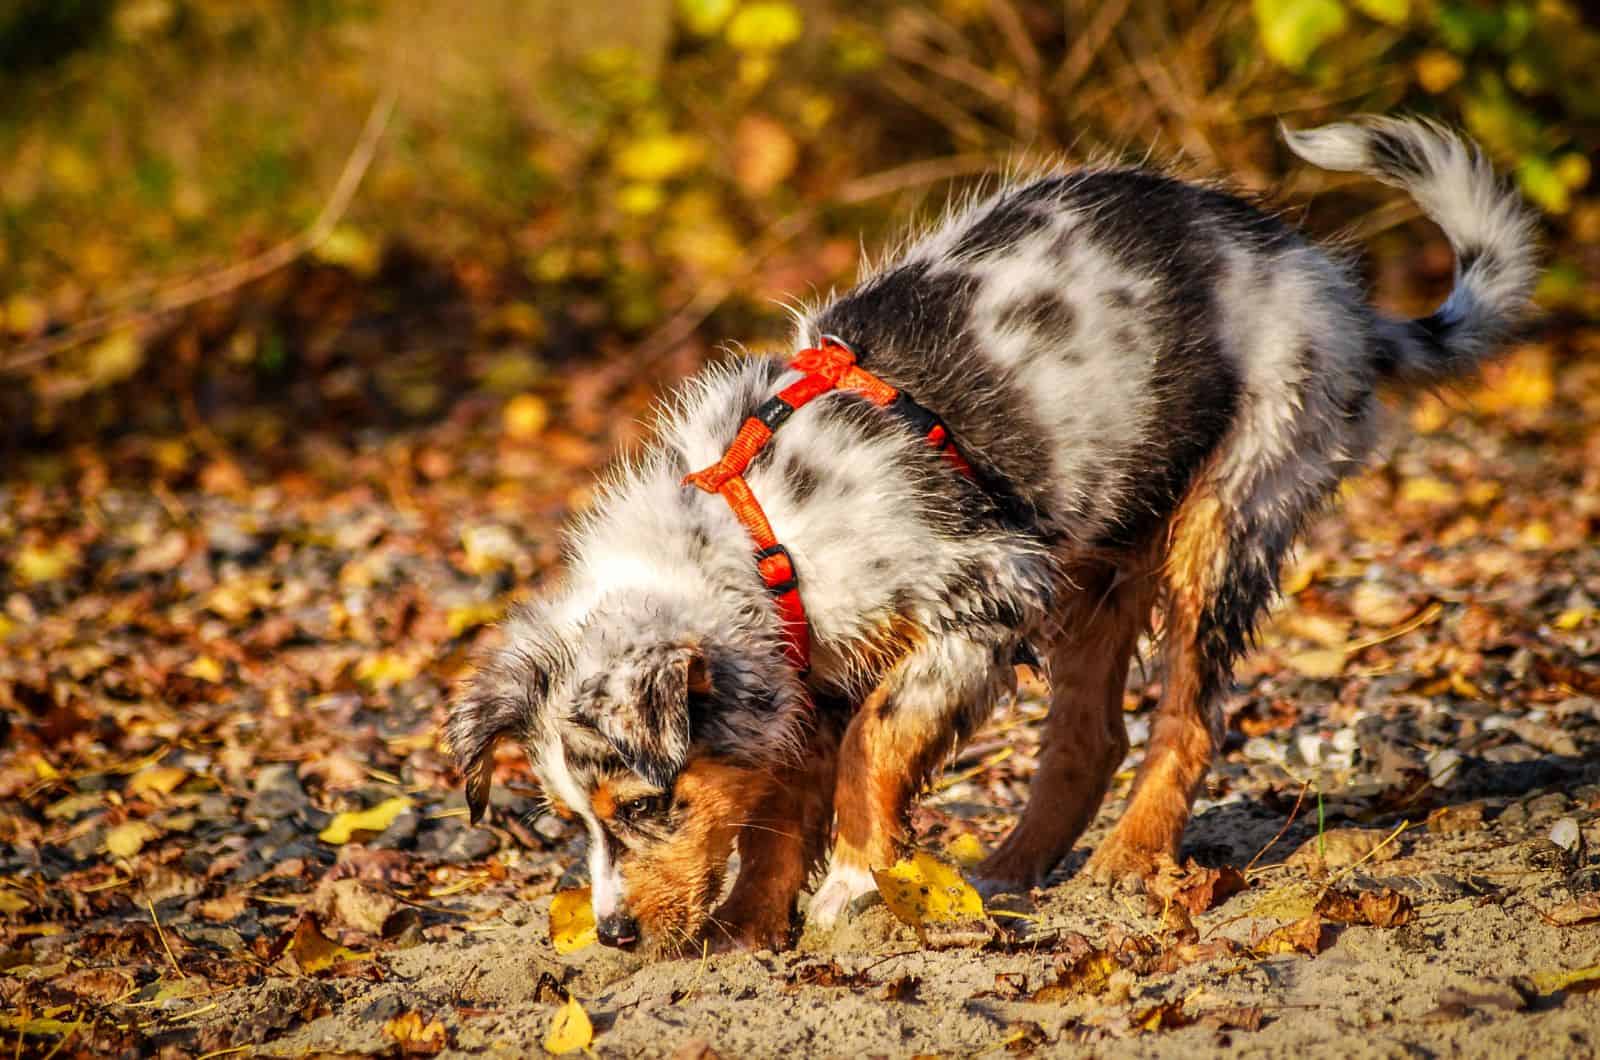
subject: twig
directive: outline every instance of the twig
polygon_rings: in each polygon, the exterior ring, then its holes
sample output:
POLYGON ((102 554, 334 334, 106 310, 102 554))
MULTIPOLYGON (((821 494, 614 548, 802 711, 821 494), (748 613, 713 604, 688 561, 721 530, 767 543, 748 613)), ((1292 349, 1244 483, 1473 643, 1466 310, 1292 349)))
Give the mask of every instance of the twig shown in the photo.
POLYGON ((1052 79, 1050 89, 1055 95, 1064 96, 1070 94, 1088 72, 1112 32, 1127 12, 1132 0, 1112 0, 1100 7, 1052 79))
POLYGON ((1286 833, 1294 822, 1302 804, 1306 793, 1311 785, 1311 781, 1307 779, 1304 783, 1288 818, 1280 830, 1258 852, 1246 866, 1241 875, 1247 876, 1258 862, 1286 833))
POLYGON ((187 975, 175 957, 160 923, 152 899, 147 899, 147 905, 159 939, 169 961, 181 979, 187 979, 187 975))
POLYGON ((392 83, 374 102, 359 137, 343 167, 336 184, 315 220, 304 231, 246 260, 191 279, 157 293, 148 309, 105 313, 80 322, 63 333, 22 347, 17 354, 0 364, 0 372, 18 372, 122 327, 149 322, 157 317, 230 292, 282 268, 315 249, 326 240, 341 219, 372 162, 395 105, 397 89, 392 83))

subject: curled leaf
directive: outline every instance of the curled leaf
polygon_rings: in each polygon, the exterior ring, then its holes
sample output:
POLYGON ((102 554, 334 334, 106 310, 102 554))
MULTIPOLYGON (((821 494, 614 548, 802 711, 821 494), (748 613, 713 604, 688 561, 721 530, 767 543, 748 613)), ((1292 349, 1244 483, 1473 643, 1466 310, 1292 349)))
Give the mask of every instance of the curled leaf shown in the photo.
POLYGON ((910 859, 902 860, 887 870, 874 870, 873 875, 886 905, 899 920, 919 930, 930 922, 955 923, 983 918, 984 910, 980 896, 962 877, 959 869, 927 853, 917 851, 910 859))

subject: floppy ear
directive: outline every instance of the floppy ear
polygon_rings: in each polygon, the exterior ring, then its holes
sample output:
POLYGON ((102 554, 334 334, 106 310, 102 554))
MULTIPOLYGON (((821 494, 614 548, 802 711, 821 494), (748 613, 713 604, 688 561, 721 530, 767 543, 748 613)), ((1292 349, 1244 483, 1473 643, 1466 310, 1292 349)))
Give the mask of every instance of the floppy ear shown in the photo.
POLYGON ((446 742, 464 782, 471 823, 479 822, 487 805, 493 768, 493 750, 506 737, 528 740, 551 687, 551 674, 560 654, 548 633, 524 614, 516 614, 506 626, 506 645, 488 656, 458 694, 445 725, 446 742))
POLYGON ((695 647, 669 646, 647 650, 626 661, 616 677, 616 697, 596 707, 596 714, 588 720, 633 770, 652 784, 665 788, 671 785, 687 760, 691 742, 691 695, 702 696, 711 693, 710 672, 704 654, 695 647))

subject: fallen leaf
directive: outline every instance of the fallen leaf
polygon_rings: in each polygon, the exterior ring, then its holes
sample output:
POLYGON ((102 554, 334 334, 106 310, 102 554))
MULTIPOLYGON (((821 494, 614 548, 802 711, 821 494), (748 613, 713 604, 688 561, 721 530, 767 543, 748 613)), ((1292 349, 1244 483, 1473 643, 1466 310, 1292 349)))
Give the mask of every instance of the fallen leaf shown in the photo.
POLYGON ((248 906, 248 897, 243 891, 236 891, 219 897, 200 902, 197 908, 198 915, 204 919, 215 922, 231 921, 242 914, 248 906))
POLYGON ((883 1000, 901 1002, 914 1000, 921 983, 921 978, 911 975, 903 975, 885 984, 880 996, 883 1000))
POLYGON ((1315 649, 1292 654, 1285 659, 1286 666, 1304 676, 1319 679, 1329 679, 1340 676, 1344 671, 1348 657, 1347 653, 1341 649, 1315 649))
POLYGON ((559 892, 553 896, 549 910, 549 937, 557 952, 564 955, 585 948, 597 941, 596 924, 593 914, 590 888, 585 887, 559 892))
POLYGON ((786 978, 786 985, 791 987, 806 986, 858 988, 866 985, 871 981, 864 972, 847 972, 835 961, 829 960, 800 966, 791 971, 786 978))
POLYGON ((590 1019, 575 997, 569 995, 565 1004, 556 1012, 544 1041, 544 1048, 552 1054, 559 1055, 586 1049, 593 1040, 593 1028, 590 1019))
POLYGON ((1306 841, 1285 860, 1287 864, 1315 870, 1327 870, 1344 868, 1362 861, 1374 863, 1391 860, 1399 854, 1398 843, 1389 841, 1392 833, 1379 829, 1341 828, 1327 831, 1306 841))
POLYGON ((1122 967, 1107 949, 1097 949, 1076 959, 1058 975, 1056 981, 1035 991, 1030 1000, 1037 1003, 1056 1003, 1071 997, 1102 993, 1109 985, 1112 975, 1122 967))
POLYGON ((404 1055, 432 1055, 441 1051, 447 1044, 446 1028, 437 1019, 425 1022, 422 1016, 414 1011, 407 1011, 387 1021, 383 1026, 383 1033, 398 1043, 404 1055))
POLYGON ((119 858, 133 858, 148 842, 162 835, 162 830, 148 821, 129 821, 110 829, 105 838, 106 851, 119 858))
POLYGON ((1135 1013, 1130 1019, 1130 1026, 1136 1033, 1151 1033, 1185 1027, 1193 1023, 1194 1019, 1185 1014, 1182 998, 1155 1005, 1135 1013))
POLYGON ((18 550, 12 561, 12 572, 16 579, 24 585, 38 584, 60 580, 72 571, 80 561, 78 546, 68 541, 59 541, 50 545, 27 545, 18 550))
POLYGON ((1559 905, 1540 914, 1546 921, 1556 926, 1572 926, 1600 920, 1600 892, 1591 892, 1559 905))
POLYGON ((1303 919, 1275 929, 1250 947, 1251 951, 1259 957, 1281 954, 1300 953, 1315 956, 1325 948, 1329 941, 1325 925, 1320 917, 1314 914, 1303 919))
POLYGON ((1190 915, 1198 915, 1208 911, 1249 886, 1239 869, 1231 867, 1214 868, 1202 866, 1190 858, 1179 873, 1161 873, 1151 884, 1151 893, 1163 901, 1182 906, 1190 915))
POLYGON ((1534 985, 1541 993, 1550 994, 1560 991, 1584 993, 1600 990, 1600 964, 1575 970, 1537 973, 1532 977, 1534 985))
POLYGON ((508 401, 502 413, 502 424, 506 436, 515 442, 529 442, 537 438, 549 423, 550 415, 548 404, 536 394, 520 394, 508 401))
POLYGON ((1411 900, 1405 895, 1386 888, 1380 891, 1370 891, 1351 894, 1339 891, 1328 891, 1316 904, 1315 913, 1328 921, 1385 928, 1403 925, 1411 919, 1413 909, 1411 900))
POLYGON ((171 793, 191 775, 188 770, 174 766, 150 766, 133 775, 127 786, 126 795, 141 795, 153 793, 164 795, 171 793))
POLYGON ((0 889, 0 914, 12 915, 24 912, 31 908, 31 904, 26 898, 8 889, 0 889))
POLYGON ((1253 1032, 1259 1029, 1263 1018, 1263 1010, 1258 1006, 1231 1006, 1212 1010, 1200 1017, 1200 1022, 1221 1030, 1241 1030, 1253 1032))
POLYGON ((885 903, 893 914, 904 923, 919 929, 929 922, 955 923, 980 919, 985 915, 980 895, 963 879, 958 868, 920 850, 887 870, 874 870, 873 875, 885 903))
POLYGON ((323 933, 317 918, 314 914, 306 914, 300 918, 285 952, 302 975, 313 975, 326 970, 343 961, 366 960, 372 957, 371 953, 354 951, 338 944, 323 933))
POLYGON ((385 800, 366 810, 360 811, 348 811, 337 814, 319 834, 319 839, 330 844, 339 845, 349 842, 360 833, 380 833, 387 829, 400 814, 412 808, 413 800, 404 796, 396 796, 385 800))
POLYGON ((985 855, 981 841, 972 833, 962 833, 951 840, 945 847, 946 854, 963 869, 973 869, 984 859, 985 855))

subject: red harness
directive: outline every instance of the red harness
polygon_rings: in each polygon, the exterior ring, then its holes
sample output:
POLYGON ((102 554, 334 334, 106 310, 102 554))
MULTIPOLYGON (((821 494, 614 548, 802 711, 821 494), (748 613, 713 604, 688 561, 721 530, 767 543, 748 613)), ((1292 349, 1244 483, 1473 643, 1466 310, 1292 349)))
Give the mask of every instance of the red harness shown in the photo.
POLYGON ((832 389, 850 391, 903 418, 959 472, 970 479, 975 475, 938 416, 858 365, 852 348, 834 336, 823 336, 819 346, 800 351, 788 366, 804 376, 765 402, 742 424, 732 445, 715 465, 686 476, 682 483, 723 496, 756 545, 756 568, 774 598, 782 621, 788 657, 803 675, 811 668, 809 627, 792 557, 777 539, 767 517, 743 476, 750 463, 795 410, 832 389))

